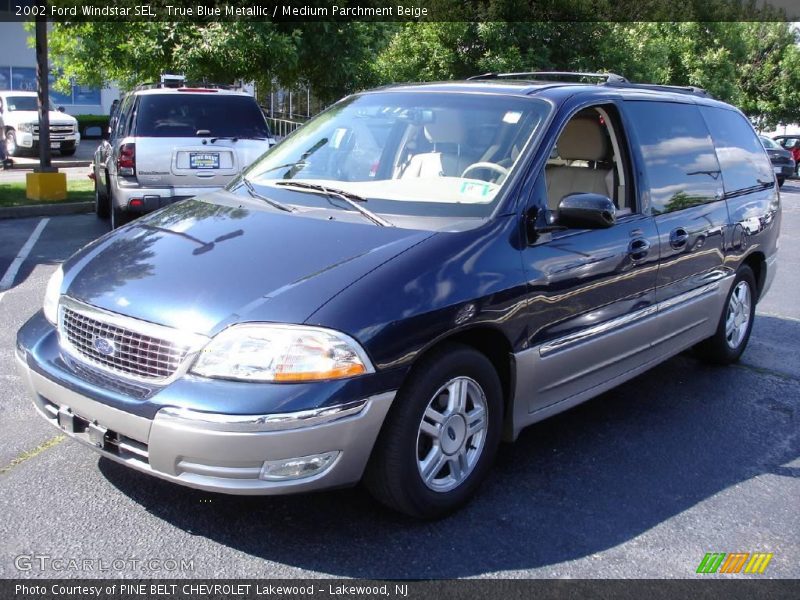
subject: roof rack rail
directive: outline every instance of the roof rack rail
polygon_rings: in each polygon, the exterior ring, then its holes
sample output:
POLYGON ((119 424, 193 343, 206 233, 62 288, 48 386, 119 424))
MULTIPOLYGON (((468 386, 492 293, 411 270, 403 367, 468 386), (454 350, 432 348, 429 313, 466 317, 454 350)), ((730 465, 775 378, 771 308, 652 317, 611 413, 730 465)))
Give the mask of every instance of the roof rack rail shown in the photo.
POLYGON ((613 87, 628 88, 659 91, 665 91, 711 98, 714 97, 706 90, 696 86, 681 86, 661 84, 637 83, 630 82, 626 77, 613 73, 579 72, 561 71, 535 71, 531 72, 505 73, 496 73, 490 72, 466 78, 470 80, 512 78, 527 78, 543 80, 551 80, 557 78, 592 78, 603 79, 600 85, 607 85, 613 87))
POLYGON ((703 88, 695 86, 681 86, 661 84, 635 83, 628 82, 623 84, 615 82, 608 82, 608 86, 659 91, 664 91, 692 95, 709 98, 713 98, 712 94, 703 88))
POLYGON ((522 78, 544 79, 565 78, 589 78, 604 79, 606 83, 617 83, 622 84, 629 83, 627 79, 620 75, 613 73, 581 72, 561 71, 533 71, 529 72, 495 73, 487 73, 470 77, 467 80, 506 78, 513 78, 517 79, 522 78))
POLYGON ((177 84, 171 81, 165 82, 150 82, 139 84, 133 87, 133 91, 152 89, 174 89, 187 88, 210 89, 235 90, 241 90, 242 88, 236 85, 220 84, 204 82, 181 82, 177 84))

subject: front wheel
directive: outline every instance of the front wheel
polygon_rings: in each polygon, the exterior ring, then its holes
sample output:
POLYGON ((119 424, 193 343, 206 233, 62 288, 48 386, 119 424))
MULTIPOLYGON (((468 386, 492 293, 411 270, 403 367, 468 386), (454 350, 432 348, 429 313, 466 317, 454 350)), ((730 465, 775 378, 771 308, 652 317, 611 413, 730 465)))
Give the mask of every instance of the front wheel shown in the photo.
POLYGON ((697 345, 696 349, 699 357, 708 362, 715 364, 726 365, 737 361, 745 350, 751 333, 755 314, 755 307, 757 296, 757 291, 754 274, 750 267, 743 265, 738 271, 726 300, 718 326, 714 335, 697 345))
POLYGON ((502 388, 496 371, 486 356, 467 346, 447 344, 417 365, 398 394, 377 442, 365 474, 365 483, 374 497, 391 508, 418 518, 436 518, 455 510, 469 500, 489 471, 498 447, 502 422, 502 388))
POLYGON ((6 152, 9 157, 19 157, 21 153, 19 146, 17 145, 16 134, 14 130, 9 130, 6 134, 6 152))

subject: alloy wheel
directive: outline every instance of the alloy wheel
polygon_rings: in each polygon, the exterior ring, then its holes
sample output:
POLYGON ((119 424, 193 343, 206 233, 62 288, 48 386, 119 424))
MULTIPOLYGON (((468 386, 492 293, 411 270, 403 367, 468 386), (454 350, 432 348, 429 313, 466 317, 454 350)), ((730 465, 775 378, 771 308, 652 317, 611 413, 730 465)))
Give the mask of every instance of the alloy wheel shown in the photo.
POLYGON ((488 406, 485 394, 477 382, 469 377, 456 377, 442 386, 431 398, 420 422, 417 438, 417 466, 424 484, 430 489, 437 492, 447 492, 456 488, 468 478, 480 458, 485 444, 488 419, 488 406))
POLYGON ((747 333, 750 320, 751 306, 751 296, 750 287, 746 281, 740 281, 734 289, 730 297, 726 314, 725 329, 725 334, 727 342, 730 348, 735 349, 739 346, 747 333))

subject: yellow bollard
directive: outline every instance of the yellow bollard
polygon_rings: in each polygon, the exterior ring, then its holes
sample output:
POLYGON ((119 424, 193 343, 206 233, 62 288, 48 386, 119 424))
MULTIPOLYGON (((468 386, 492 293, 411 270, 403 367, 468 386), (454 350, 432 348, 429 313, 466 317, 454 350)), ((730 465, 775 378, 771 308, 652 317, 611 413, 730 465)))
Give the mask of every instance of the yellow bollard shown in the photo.
POLYGON ((67 197, 66 173, 56 172, 35 172, 26 174, 26 196, 28 200, 39 201, 65 200, 67 197))

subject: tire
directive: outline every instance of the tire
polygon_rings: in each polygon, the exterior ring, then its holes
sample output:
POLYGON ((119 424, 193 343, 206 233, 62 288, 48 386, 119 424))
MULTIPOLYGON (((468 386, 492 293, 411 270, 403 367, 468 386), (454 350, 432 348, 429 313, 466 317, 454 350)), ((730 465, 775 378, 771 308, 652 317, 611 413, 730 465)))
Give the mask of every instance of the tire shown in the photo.
POLYGON ((781 187, 784 185, 785 181, 785 177, 779 177, 777 178, 778 186, 781 187))
POLYGON ((435 351, 414 368, 399 392, 387 417, 365 472, 364 483, 373 496, 384 505, 413 517, 429 519, 443 516, 459 508, 471 498, 488 472, 496 454, 502 426, 502 387, 496 371, 486 356, 469 347, 458 344, 447 344, 435 351), (425 465, 439 465, 431 467, 426 481, 422 474, 425 465), (456 398, 465 398, 462 411, 457 408, 456 398), (481 409, 483 413, 482 427, 478 428, 481 409), (476 428, 471 433, 468 424, 476 428))
POLYGON ((113 230, 123 226, 133 220, 130 214, 126 211, 121 209, 114 205, 113 200, 109 199, 111 222, 111 229, 113 230))
POLYGON ((95 189, 94 196, 95 212, 98 218, 105 220, 110 217, 110 199, 108 193, 104 199, 99 190, 99 181, 95 178, 95 189))
POLYGON ((747 346, 752 329, 755 312, 755 306, 757 298, 757 291, 754 274, 749 266, 743 265, 739 269, 726 299, 717 329, 714 335, 700 343, 696 347, 696 354, 703 360, 712 364, 727 365, 738 361, 747 346))
POLYGON ((22 151, 17 144, 16 139, 16 134, 14 130, 8 130, 6 134, 6 152, 9 157, 18 157, 22 155, 22 151))

